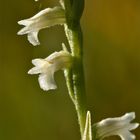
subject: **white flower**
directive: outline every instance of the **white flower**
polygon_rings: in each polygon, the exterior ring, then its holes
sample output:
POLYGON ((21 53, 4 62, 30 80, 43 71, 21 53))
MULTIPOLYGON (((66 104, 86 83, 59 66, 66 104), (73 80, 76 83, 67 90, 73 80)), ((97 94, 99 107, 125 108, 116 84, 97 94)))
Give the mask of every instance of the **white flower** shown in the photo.
POLYGON ((92 134, 91 121, 91 116, 90 111, 87 111, 86 121, 85 126, 84 132, 82 140, 92 140, 92 134))
POLYGON ((65 18, 65 14, 63 9, 61 8, 63 7, 58 6, 57 7, 51 8, 47 8, 41 11, 34 16, 28 19, 22 20, 18 22, 18 24, 26 26, 20 30, 17 34, 19 35, 28 34, 28 38, 29 42, 35 46, 40 44, 39 40, 38 39, 38 33, 40 29, 41 31, 41 29, 56 25, 60 24, 60 25, 64 24, 66 20, 65 18))
POLYGON ((66 51, 58 51, 60 52, 55 52, 46 58, 44 59, 36 59, 32 60, 32 63, 36 66, 34 67, 28 71, 28 74, 39 74, 40 72, 39 79, 38 77, 39 83, 41 88, 46 91, 51 89, 55 89, 57 88, 54 78, 54 73, 59 70, 62 70, 71 66, 72 62, 72 56, 66 51))
POLYGON ((101 139, 101 140, 105 138, 106 137, 114 135, 116 135, 120 136, 122 140, 133 140, 135 139, 135 135, 133 135, 130 131, 135 129, 140 125, 137 123, 131 123, 132 120, 135 119, 135 113, 133 112, 129 113, 127 113, 121 117, 111 118, 110 118, 103 120, 100 122, 94 125, 95 131, 96 129, 96 135, 97 133, 96 137, 97 139, 101 139))

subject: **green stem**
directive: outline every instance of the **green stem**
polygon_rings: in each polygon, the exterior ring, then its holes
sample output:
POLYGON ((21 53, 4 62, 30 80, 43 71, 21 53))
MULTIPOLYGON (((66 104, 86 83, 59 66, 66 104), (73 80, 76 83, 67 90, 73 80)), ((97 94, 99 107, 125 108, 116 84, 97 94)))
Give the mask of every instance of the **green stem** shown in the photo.
POLYGON ((82 34, 81 30, 80 25, 73 29, 69 29, 67 25, 65 27, 65 31, 69 42, 72 54, 72 55, 74 58, 74 63, 72 71, 72 76, 73 86, 72 88, 74 92, 74 103, 76 110, 80 127, 81 137, 83 136, 85 126, 86 114, 86 103, 85 88, 84 77, 83 66, 83 62, 82 57, 83 59, 82 50, 82 34))
POLYGON ((73 70, 73 79, 75 98, 75 105, 78 117, 80 128, 81 136, 83 136, 85 126, 86 114, 86 103, 85 88, 84 77, 83 66, 83 62, 82 57, 83 59, 82 52, 82 39, 81 35, 82 35, 80 28, 80 26, 76 26, 78 27, 74 30, 73 31, 72 29, 73 49, 72 53, 75 58, 75 64, 73 70))
POLYGON ((74 59, 74 63, 72 69, 72 71, 67 71, 67 73, 65 75, 67 83, 68 91, 69 89, 69 94, 75 106, 78 118, 79 125, 80 127, 81 137, 83 137, 84 130, 85 126, 86 116, 86 105, 85 86, 84 80, 83 63, 83 59, 82 61, 83 56, 82 52, 83 42, 82 33, 80 24, 80 20, 84 7, 84 0, 62 0, 60 1, 65 3, 64 4, 66 15, 66 20, 67 22, 65 26, 65 31, 70 47, 72 55, 74 59))

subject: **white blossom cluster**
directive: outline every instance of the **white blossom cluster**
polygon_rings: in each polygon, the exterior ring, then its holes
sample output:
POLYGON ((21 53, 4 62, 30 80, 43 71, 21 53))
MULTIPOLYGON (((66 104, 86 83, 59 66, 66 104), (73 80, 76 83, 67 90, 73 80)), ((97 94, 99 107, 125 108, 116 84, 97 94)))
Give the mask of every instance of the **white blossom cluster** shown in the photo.
MULTIPOLYGON (((70 53, 69 52, 65 50, 62 50, 58 52, 55 52, 46 58, 44 59, 39 58, 37 59, 32 60, 32 63, 36 66, 30 70, 29 70, 28 74, 39 74, 39 79, 38 77, 39 84, 42 89, 46 91, 57 88, 54 78, 54 73, 59 70, 62 70, 71 66, 72 61, 72 57, 70 53)), ((30 18, 19 21, 18 24, 23 25, 25 26, 16 34, 21 35, 27 34, 28 40, 33 46, 40 45, 40 42, 38 38, 38 33, 41 29, 48 28, 52 26, 59 25, 64 25, 66 21, 65 14, 65 12, 61 5, 53 8, 47 8, 41 11, 32 17, 30 18)))

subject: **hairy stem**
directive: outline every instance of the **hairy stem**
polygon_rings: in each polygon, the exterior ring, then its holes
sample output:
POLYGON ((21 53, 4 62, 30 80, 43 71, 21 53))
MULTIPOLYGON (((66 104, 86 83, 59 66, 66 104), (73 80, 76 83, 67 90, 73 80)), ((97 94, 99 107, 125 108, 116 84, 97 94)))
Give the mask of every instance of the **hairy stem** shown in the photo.
POLYGON ((83 42, 82 33, 80 23, 80 18, 81 18, 84 7, 84 0, 61 0, 61 2, 64 2, 64 6, 66 15, 66 20, 67 22, 65 26, 65 32, 70 46, 71 52, 72 55, 74 59, 74 63, 71 71, 67 71, 67 72, 65 75, 70 96, 75 106, 78 118, 79 125, 80 127, 81 137, 83 137, 84 130, 85 126, 86 116, 86 105, 85 86, 84 80, 83 63, 83 51, 82 53, 83 42))
POLYGON ((69 42, 72 54, 72 55, 74 58, 74 63, 72 71, 73 90, 74 92, 74 103, 76 110, 80 127, 81 137, 83 136, 84 129, 85 125, 86 115, 86 103, 85 88, 84 77, 83 66, 83 62, 82 57, 83 59, 82 50, 82 34, 81 30, 80 25, 73 29, 69 29, 67 25, 65 27, 65 31, 69 42))

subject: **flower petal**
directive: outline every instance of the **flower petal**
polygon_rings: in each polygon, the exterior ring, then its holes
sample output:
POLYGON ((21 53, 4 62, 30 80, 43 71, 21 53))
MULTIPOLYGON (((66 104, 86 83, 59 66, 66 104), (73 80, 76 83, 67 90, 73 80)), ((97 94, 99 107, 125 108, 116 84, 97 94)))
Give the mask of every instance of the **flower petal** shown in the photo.
POLYGON ((131 113, 126 113, 125 115, 120 118, 123 120, 125 120, 125 122, 130 122, 135 119, 135 112, 129 112, 131 113))
POLYGON ((57 88, 53 75, 54 75, 53 72, 49 71, 48 73, 48 70, 46 75, 46 73, 44 74, 40 74, 38 79, 39 81, 40 86, 43 90, 48 91, 49 90, 56 89, 57 88))
POLYGON ((34 67, 28 71, 28 74, 38 74, 42 72, 42 69, 39 67, 34 67))
POLYGON ((30 19, 26 19, 24 20, 18 21, 18 24, 21 25, 27 26, 27 25, 31 24, 32 21, 30 19))
POLYGON ((36 58, 38 59, 34 59, 32 60, 32 64, 36 65, 34 66, 43 67, 41 66, 45 65, 46 61, 44 59, 36 58))
POLYGON ((29 31, 29 27, 27 26, 25 27, 20 30, 19 31, 17 34, 18 35, 22 35, 27 34, 31 31, 29 31))
POLYGON ((132 130, 136 129, 139 125, 139 123, 131 123, 130 125, 129 123, 128 130, 132 130))
POLYGON ((122 140, 134 140, 135 138, 135 134, 134 136, 131 132, 127 131, 127 132, 122 133, 120 136, 122 140))
POLYGON ((33 46, 40 45, 40 43, 38 39, 38 31, 34 32, 32 32, 28 33, 28 40, 33 46))

